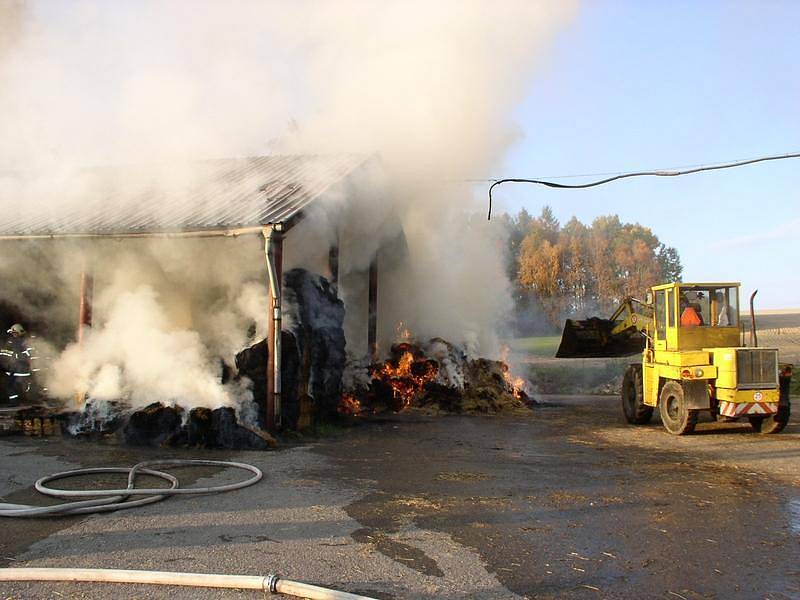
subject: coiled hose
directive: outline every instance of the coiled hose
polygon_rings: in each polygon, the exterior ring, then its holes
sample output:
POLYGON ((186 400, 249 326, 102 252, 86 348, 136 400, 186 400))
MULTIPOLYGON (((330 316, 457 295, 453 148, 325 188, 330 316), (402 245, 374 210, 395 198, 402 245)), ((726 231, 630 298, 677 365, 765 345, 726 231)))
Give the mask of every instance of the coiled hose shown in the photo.
POLYGON ((209 494, 237 490, 257 483, 263 476, 262 471, 256 467, 245 463, 211 460, 184 460, 158 460, 141 462, 129 468, 104 467, 79 469, 61 472, 43 477, 35 482, 35 489, 45 495, 62 499, 87 498, 91 499, 65 502, 51 506, 40 506, 5 503, 0 503, 0 517, 28 517, 59 516, 106 512, 136 507, 157 502, 174 495, 209 494), (242 469, 254 474, 249 479, 234 483, 201 488, 180 488, 178 479, 170 474, 153 468, 187 467, 185 466, 213 466, 242 469), (128 473, 127 487, 123 489, 95 490, 70 490, 52 489, 45 485, 50 482, 79 476, 111 473, 128 473), (171 486, 164 488, 135 488, 135 482, 138 475, 148 475, 160 478, 168 482, 171 486), (131 496, 144 496, 143 498, 128 500, 131 496))
MULTIPOLYGON (((229 461, 183 459, 145 461, 128 468, 105 467, 80 469, 61 472, 43 477, 35 482, 35 489, 45 495, 62 499, 85 498, 91 499, 64 502, 53 506, 41 506, 0 503, 0 517, 34 517, 74 515, 114 511, 154 503, 173 495, 207 494, 238 490, 256 483, 264 477, 261 470, 249 464, 229 461), (242 469, 251 473, 251 477, 240 482, 200 488, 179 488, 179 481, 175 476, 157 469, 189 466, 210 466, 242 469), (128 473, 127 487, 123 489, 97 490, 65 490, 48 488, 46 483, 78 476, 110 473, 128 473), (167 481, 170 485, 165 488, 135 488, 135 482, 138 475, 150 475, 167 481), (127 500, 132 496, 145 496, 134 500, 127 500)), ((249 589, 298 596, 315 600, 374 600, 367 597, 280 578, 276 575, 258 576, 247 576, 105 569, 51 568, 1 568, 0 581, 69 581, 174 585, 202 587, 249 589)))

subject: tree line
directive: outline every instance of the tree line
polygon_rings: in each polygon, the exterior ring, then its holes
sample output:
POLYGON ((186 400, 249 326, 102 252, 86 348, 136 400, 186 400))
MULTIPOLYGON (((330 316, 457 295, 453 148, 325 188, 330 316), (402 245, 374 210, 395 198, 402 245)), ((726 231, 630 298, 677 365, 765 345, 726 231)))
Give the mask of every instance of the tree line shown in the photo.
POLYGON ((503 215, 508 232, 507 268, 509 280, 513 282, 515 306, 514 326, 518 334, 531 335, 559 329, 567 317, 609 316, 623 298, 629 295, 643 299, 650 285, 681 280, 682 267, 677 249, 663 244, 650 229, 636 223, 624 223, 615 215, 596 217, 589 226, 574 217, 561 226, 549 206, 545 206, 538 217, 533 217, 524 208, 515 216, 503 215))

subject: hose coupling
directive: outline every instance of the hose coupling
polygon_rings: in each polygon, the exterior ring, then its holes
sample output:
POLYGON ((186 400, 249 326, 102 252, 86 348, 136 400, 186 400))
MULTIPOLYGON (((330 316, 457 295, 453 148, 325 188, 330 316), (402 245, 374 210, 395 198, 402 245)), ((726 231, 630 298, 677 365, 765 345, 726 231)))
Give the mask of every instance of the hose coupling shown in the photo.
POLYGON ((264 590, 269 592, 272 594, 277 594, 277 585, 280 578, 277 574, 267 574, 264 578, 263 586, 264 590))

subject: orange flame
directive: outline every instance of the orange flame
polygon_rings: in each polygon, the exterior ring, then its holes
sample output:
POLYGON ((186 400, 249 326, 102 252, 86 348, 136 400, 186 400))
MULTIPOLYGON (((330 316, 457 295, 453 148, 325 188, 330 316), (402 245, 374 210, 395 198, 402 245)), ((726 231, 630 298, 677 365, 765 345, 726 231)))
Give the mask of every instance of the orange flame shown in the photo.
POLYGON ((395 400, 399 401, 400 409, 408 407, 414 399, 423 389, 426 383, 432 380, 438 372, 438 366, 434 361, 424 360, 416 360, 411 350, 404 350, 396 365, 391 361, 387 361, 378 368, 373 369, 372 377, 382 380, 391 386, 395 400))
POLYGON ((510 346, 506 344, 501 346, 500 353, 501 362, 503 363, 503 374, 507 384, 514 396, 521 400, 527 399, 527 394, 525 391, 526 384, 525 380, 512 374, 508 359, 511 352, 510 346))
POLYGON ((351 393, 343 393, 337 409, 338 414, 357 416, 362 412, 361 402, 351 393))
POLYGON ((522 378, 511 374, 510 370, 505 370, 504 375, 505 379, 510 388, 513 395, 517 398, 521 400, 526 397, 525 388, 526 383, 522 378))

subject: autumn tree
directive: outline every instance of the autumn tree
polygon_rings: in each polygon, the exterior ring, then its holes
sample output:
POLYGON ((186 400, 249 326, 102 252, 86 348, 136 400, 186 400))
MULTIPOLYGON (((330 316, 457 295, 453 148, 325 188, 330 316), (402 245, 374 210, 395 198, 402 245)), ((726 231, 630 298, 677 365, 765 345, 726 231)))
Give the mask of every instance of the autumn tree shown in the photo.
POLYGON ((638 224, 622 223, 617 215, 597 217, 588 227, 574 217, 562 228, 549 207, 545 207, 537 218, 533 218, 526 212, 512 222, 515 228, 513 242, 509 242, 509 270, 516 266, 517 305, 535 305, 541 308, 552 325, 559 326, 566 316, 609 313, 626 296, 643 297, 650 286, 662 282, 680 280, 682 269, 677 250, 663 244, 651 230, 638 224))

